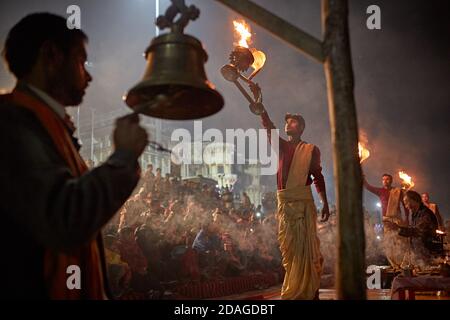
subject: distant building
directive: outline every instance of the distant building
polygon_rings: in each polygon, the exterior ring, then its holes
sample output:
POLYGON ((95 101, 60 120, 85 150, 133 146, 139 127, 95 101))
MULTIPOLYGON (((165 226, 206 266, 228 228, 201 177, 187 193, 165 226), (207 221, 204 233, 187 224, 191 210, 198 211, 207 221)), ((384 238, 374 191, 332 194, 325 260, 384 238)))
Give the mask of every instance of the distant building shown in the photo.
MULTIPOLYGON (((216 180, 219 187, 232 187, 235 195, 239 197, 244 190, 246 192, 255 206, 261 204, 264 193, 268 191, 266 187, 262 185, 261 166, 259 162, 250 165, 247 158, 244 164, 235 164, 234 157, 236 148, 234 144, 202 142, 195 144, 199 149, 195 152, 194 143, 188 143, 185 147, 191 150, 192 162, 178 165, 171 161, 170 153, 158 152, 149 145, 139 159, 140 165, 144 170, 150 162, 155 169, 161 167, 162 174, 171 173, 178 175, 182 178, 191 178, 199 176, 216 180)), ((112 131, 117 118, 126 114, 127 110, 119 110, 99 115, 92 110, 89 117, 84 117, 81 121, 77 120, 76 110, 70 112, 75 122, 81 129, 78 136, 82 143, 81 154, 85 160, 91 159, 95 166, 105 161, 113 151, 112 131)), ((170 142, 171 127, 163 128, 161 120, 148 117, 141 117, 141 124, 147 129, 152 141, 156 141, 165 147, 172 148, 180 142, 170 142)))
MULTIPOLYGON (((112 134, 114 127, 115 120, 119 117, 124 115, 128 112, 121 110, 113 111, 107 114, 97 114, 92 109, 90 117, 85 117, 80 126, 80 131, 78 136, 81 141, 82 147, 80 151, 82 157, 86 160, 90 159, 94 162, 95 166, 105 161, 111 154, 113 150, 113 145, 112 134)), ((145 150, 139 159, 140 165, 144 170, 150 162, 155 169, 160 167, 163 175, 171 172, 170 154, 161 152, 158 152, 149 145, 145 150)), ((169 145, 169 137, 162 129, 161 121, 150 117, 141 117, 141 123, 146 129, 152 140, 157 142, 164 146, 169 145)), ((78 119, 76 113, 72 112, 71 114, 74 120, 78 119)))
POLYGON ((248 164, 248 158, 245 164, 235 164, 234 158, 236 146, 232 144, 222 143, 198 142, 199 149, 195 153, 196 143, 187 143, 183 146, 183 152, 179 151, 180 161, 182 160, 184 151, 190 152, 191 158, 190 163, 182 163, 180 166, 180 173, 182 178, 189 178, 199 176, 210 178, 216 180, 220 188, 228 186, 232 188, 235 194, 239 196, 243 191, 247 192, 253 204, 257 205, 261 204, 263 194, 266 190, 261 184, 261 167, 260 163, 252 164, 248 164))

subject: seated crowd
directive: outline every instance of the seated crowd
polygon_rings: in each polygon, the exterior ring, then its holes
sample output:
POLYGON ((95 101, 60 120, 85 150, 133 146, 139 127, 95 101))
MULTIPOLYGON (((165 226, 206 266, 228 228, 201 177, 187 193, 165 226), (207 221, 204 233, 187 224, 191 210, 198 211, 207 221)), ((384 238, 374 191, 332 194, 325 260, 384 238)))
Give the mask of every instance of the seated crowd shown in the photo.
POLYGON ((280 270, 281 260, 277 239, 277 224, 274 212, 266 213, 263 218, 259 208, 254 208, 245 192, 241 203, 235 204, 228 188, 217 190, 215 186, 189 181, 183 181, 176 177, 162 176, 159 167, 154 175, 150 166, 143 177, 133 196, 128 200, 114 219, 110 221, 104 232, 105 252, 107 259, 110 284, 113 294, 117 297, 132 292, 155 295, 157 299, 180 284, 193 281, 201 281, 247 275, 280 270))

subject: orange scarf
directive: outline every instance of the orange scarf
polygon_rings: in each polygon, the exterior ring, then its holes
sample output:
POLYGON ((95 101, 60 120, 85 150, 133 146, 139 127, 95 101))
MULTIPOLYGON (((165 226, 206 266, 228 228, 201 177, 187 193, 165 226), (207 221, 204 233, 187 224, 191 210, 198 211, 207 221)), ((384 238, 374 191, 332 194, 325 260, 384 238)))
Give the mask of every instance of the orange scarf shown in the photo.
MULTIPOLYGON (((100 265, 100 259, 99 242, 101 238, 100 236, 93 240, 76 248, 72 249, 68 252, 61 252, 47 249, 45 254, 44 263, 44 276, 48 290, 48 294, 51 299, 104 299, 103 282, 103 277, 100 265), (80 267, 81 271, 81 289, 69 289, 67 285, 67 280, 73 273, 67 273, 67 268, 71 265, 75 265, 80 267)), ((50 136, 59 154, 65 161, 74 177, 79 177, 88 170, 87 166, 74 146, 69 133, 64 124, 63 120, 56 114, 46 104, 35 98, 17 89, 10 94, 4 95, 1 98, 13 104, 30 110, 38 119, 50 136)))

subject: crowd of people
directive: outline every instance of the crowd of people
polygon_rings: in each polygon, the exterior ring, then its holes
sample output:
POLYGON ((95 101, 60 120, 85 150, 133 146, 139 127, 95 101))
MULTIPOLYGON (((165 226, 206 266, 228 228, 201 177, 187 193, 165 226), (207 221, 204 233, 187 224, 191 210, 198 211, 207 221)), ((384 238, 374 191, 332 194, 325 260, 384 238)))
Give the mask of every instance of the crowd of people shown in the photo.
POLYGON ((104 231, 105 246, 110 282, 114 295, 119 296, 131 291, 155 295, 159 298, 177 285, 184 282, 226 278, 278 270, 282 267, 277 238, 277 223, 274 211, 262 213, 260 205, 255 208, 246 194, 237 202, 228 187, 220 189, 213 185, 185 180, 167 174, 164 178, 159 167, 154 174, 150 164, 135 190, 134 195, 124 204, 119 213, 108 224, 104 231))
MULTIPOLYGON (((132 196, 105 228, 104 236, 110 283, 114 294, 119 297, 130 292, 137 292, 159 299, 165 294, 171 294, 173 288, 183 283, 220 279, 265 272, 278 271, 282 268, 280 251, 277 238, 278 224, 276 213, 276 200, 269 198, 263 207, 253 205, 248 195, 244 192, 238 198, 229 187, 218 189, 215 185, 182 179, 167 174, 163 177, 159 168, 153 174, 153 166, 149 165, 132 196)), ((337 227, 336 210, 335 206, 330 206, 331 217, 328 223, 318 223, 318 235, 324 258, 322 285, 332 287, 334 283, 337 227)), ((372 214, 365 210, 366 250, 367 262, 380 265, 385 263, 382 235, 372 214)))

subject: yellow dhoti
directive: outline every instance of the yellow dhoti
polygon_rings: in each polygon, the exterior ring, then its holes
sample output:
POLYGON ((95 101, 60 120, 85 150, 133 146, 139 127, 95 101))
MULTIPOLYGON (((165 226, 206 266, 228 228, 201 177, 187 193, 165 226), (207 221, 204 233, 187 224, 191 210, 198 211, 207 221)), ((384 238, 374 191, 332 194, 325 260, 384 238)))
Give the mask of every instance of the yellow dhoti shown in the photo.
POLYGON ((278 238, 282 255, 282 263, 285 270, 285 276, 280 297, 285 300, 302 299, 313 299, 320 286, 320 279, 323 260, 320 251, 320 245, 316 229, 316 210, 310 186, 306 186, 306 181, 309 171, 313 145, 302 143, 297 148, 289 172, 286 188, 278 191, 278 208, 279 230, 278 238))

